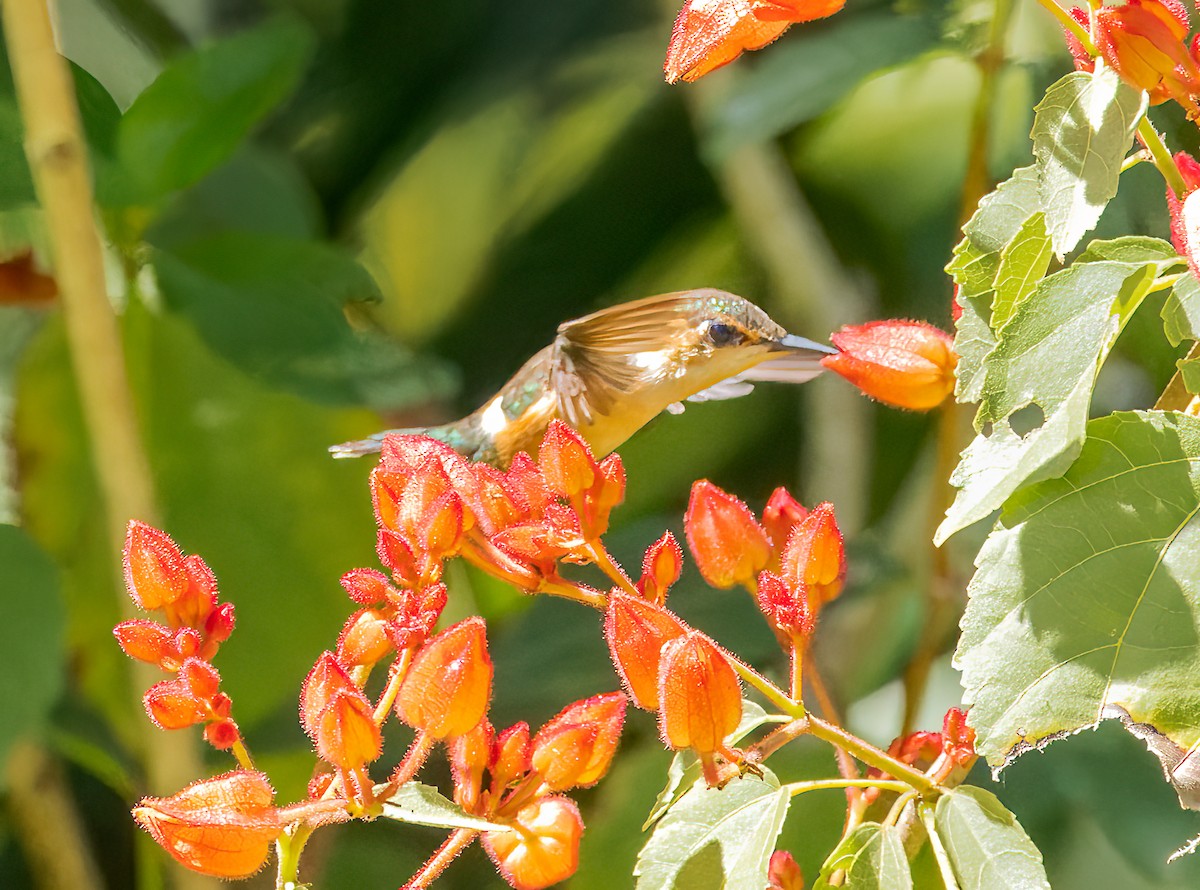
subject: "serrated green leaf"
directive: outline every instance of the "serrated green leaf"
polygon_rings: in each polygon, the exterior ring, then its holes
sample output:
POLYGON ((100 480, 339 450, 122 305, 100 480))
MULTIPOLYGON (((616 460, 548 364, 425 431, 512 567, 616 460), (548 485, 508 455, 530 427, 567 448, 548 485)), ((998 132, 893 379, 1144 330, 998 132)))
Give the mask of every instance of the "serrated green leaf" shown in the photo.
POLYGON ((1006 324, 994 350, 986 359, 975 428, 982 432, 964 452, 950 482, 960 490, 934 538, 939 544, 957 531, 988 516, 1021 486, 1058 475, 1068 467, 1082 444, 1092 389, 1101 365, 1117 336, 1157 278, 1178 260, 1167 243, 1150 239, 1123 239, 1111 243, 1097 242, 1070 267, 1043 279, 1006 324), (1033 404, 1043 411, 1042 424, 1022 437, 1013 430, 1009 419, 1020 408, 1033 404), (1128 258, 1121 262, 1101 258, 1110 254, 1128 258))
POLYGON ((1049 890, 1050 886, 1043 867, 1041 854, 1012 814, 987 790, 971 786, 961 786, 945 793, 938 800, 935 808, 934 823, 939 837, 948 854, 961 890, 1049 890))
POLYGON ((1200 508, 1200 420, 1173 413, 1128 411, 1090 422, 1081 455, 1063 477, 1029 487, 1011 501, 979 554, 956 656, 980 752, 997 769, 1029 747, 1097 723, 1120 707, 1136 722, 1149 724, 1186 750, 1200 739, 1200 588, 1196 583, 1200 525, 1193 521, 1200 508))
POLYGON ((1031 294, 1045 274, 1052 254, 1049 238, 1046 230, 1044 213, 1038 212, 1028 219, 1009 243, 1002 249, 995 282, 995 293, 992 305, 991 327, 997 334, 1001 331, 1024 300, 1031 294))
POLYGON ((409 782, 404 785, 383 804, 383 817, 401 822, 447 828, 463 828, 484 831, 512 831, 512 826, 492 822, 469 815, 456 804, 441 794, 437 788, 417 782, 409 782))
POLYGON ((37 731, 63 688, 65 612, 60 599, 57 570, 47 554, 20 528, 0 523, 0 598, 5 604, 5 620, 0 623, 0 706, 6 715, 0 730, 0 763, 5 762, 10 745, 20 737, 37 731))
POLYGON ((1177 346, 1184 341, 1200 339, 1200 282, 1191 272, 1185 272, 1175 283, 1164 304, 1161 314, 1164 324, 1164 330, 1172 345, 1177 346))
POLYGON ((1040 194, 1046 214, 1046 225, 1056 254, 1061 260, 1096 223, 1109 200, 1116 194, 1121 166, 1148 102, 1146 94, 1125 84, 1114 71, 1099 63, 1093 72, 1075 71, 1052 85, 1035 109, 1035 121, 1031 135, 1038 168, 1040 194))
MULTIPOLYGON (((701 764, 691 749, 677 752, 668 768, 667 783, 659 794, 654 806, 642 826, 643 831, 655 822, 700 779, 702 773, 701 764)), ((758 703, 744 698, 742 704, 742 717, 737 728, 725 741, 732 746, 758 727, 770 723, 786 722, 790 718, 768 714, 758 703)))
POLYGON ((991 326, 992 304, 1003 252, 1022 230, 1030 218, 1042 211, 1036 167, 1030 166, 1014 171, 1012 177, 982 199, 976 212, 964 227, 964 239, 955 247, 953 258, 946 268, 959 287, 958 302, 963 311, 956 324, 957 331, 955 345, 959 358, 957 370, 956 397, 960 402, 973 402, 978 400, 983 381, 982 369, 984 360, 997 343, 991 326))
POLYGON ((187 318, 215 351, 245 370, 314 399, 335 403, 368 403, 378 408, 397 407, 449 391, 453 381, 439 365, 419 361, 397 344, 376 336, 355 334, 342 313, 342 303, 376 299, 379 293, 371 276, 349 256, 326 244, 252 232, 226 232, 189 243, 171 251, 154 251, 153 263, 165 305, 187 318))
POLYGON ((295 19, 281 18, 177 58, 139 95, 122 118, 117 135, 117 157, 139 192, 125 196, 130 203, 149 202, 193 183, 232 155, 253 126, 293 89, 305 67, 314 43, 310 30, 295 19))
POLYGON ((874 823, 864 823, 853 830, 834 850, 823 865, 813 890, 826 890, 831 887, 830 878, 836 872, 844 872, 844 881, 839 885, 846 890, 910 890, 913 886, 909 863, 899 831, 895 828, 874 823))
POLYGON ((657 825, 639 857, 635 872, 637 890, 711 890, 714 886, 732 890, 761 890, 766 886, 768 862, 790 803, 790 794, 775 783, 744 775, 717 790, 698 784, 687 792, 657 825))

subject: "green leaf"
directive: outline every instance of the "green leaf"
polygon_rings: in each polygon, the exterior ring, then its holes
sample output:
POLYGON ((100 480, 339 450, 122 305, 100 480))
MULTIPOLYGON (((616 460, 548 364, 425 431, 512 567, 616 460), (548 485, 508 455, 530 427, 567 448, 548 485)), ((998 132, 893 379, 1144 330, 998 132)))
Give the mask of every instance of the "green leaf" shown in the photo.
MULTIPOLYGON (((959 356, 957 372, 956 397, 962 402, 977 402, 983 381, 983 362, 995 346, 996 340, 991 324, 992 304, 1005 250, 1024 229, 1031 218, 1042 211, 1036 167, 1031 166, 1015 170, 1012 177, 982 199, 977 210, 964 227, 964 239, 955 247, 953 257, 946 269, 959 287, 958 301, 963 311, 957 323, 956 350, 959 356)), ((1005 266, 1005 280, 1013 279, 1018 271, 1014 256, 1005 266)))
POLYGON ((932 21, 914 16, 897 15, 891 10, 835 18, 821 30, 807 31, 779 44, 754 67, 743 69, 722 101, 706 115, 700 126, 706 155, 716 163, 744 144, 767 141, 823 113, 873 73, 900 64, 921 54, 936 43, 940 35, 932 21), (862 53, 863 46, 875 47, 876 52, 862 53))
POLYGON ((37 732, 63 688, 65 610, 60 599, 57 570, 48 556, 21 528, 0 523, 0 598, 5 604, 5 619, 0 624, 0 698, 5 716, 0 727, 0 764, 6 761, 9 748, 20 737, 37 732))
MULTIPOLYGON (((690 749, 676 753, 668 769, 667 782, 641 829, 645 830, 665 814, 702 776, 701 763, 690 749)), ((789 718, 777 715, 771 715, 755 702, 743 698, 742 718, 737 728, 726 740, 727 744, 734 745, 755 729, 765 724, 786 722, 789 718)))
POLYGON ((1046 225, 1056 254, 1061 260, 1097 222, 1108 201, 1116 194, 1121 165, 1131 145, 1136 128, 1147 107, 1147 95, 1128 86, 1110 69, 1098 63, 1094 72, 1075 71, 1053 84, 1035 110, 1035 121, 1031 135, 1039 174, 1039 189, 1046 216, 1046 225))
POLYGON ((1165 332, 1172 345, 1177 346, 1186 340, 1200 339, 1200 281, 1189 270, 1184 272, 1176 282, 1165 302, 1161 314, 1165 332))
POLYGON ((1072 266, 1042 280, 1033 293, 1019 305, 984 364, 976 427, 982 433, 968 446, 950 481, 959 491, 934 539, 939 544, 957 531, 988 516, 1022 485, 1059 475, 1070 465, 1082 444, 1092 389, 1101 365, 1120 332, 1157 278, 1179 261, 1166 242, 1139 238, 1095 243, 1072 266), (1020 409, 1032 404, 1040 408, 1045 422, 1022 437, 1014 430, 1010 418, 1020 409))
POLYGON ((136 99, 120 121, 116 152, 123 168, 139 189, 139 194, 128 196, 131 203, 150 202, 195 182, 232 155, 254 125, 292 91, 303 72, 313 45, 311 32, 297 20, 281 18, 176 58, 136 99))
POLYGON ((1025 750, 1125 711, 1135 722, 1151 725, 1181 748, 1188 749, 1200 739, 1200 596, 1196 580, 1200 525, 1193 521, 1200 508, 1200 420, 1170 412, 1119 413, 1090 423, 1080 456, 1062 478, 1029 487, 1011 501, 979 554, 956 656, 980 752, 997 769, 1025 750))
POLYGON ((934 818, 937 833, 949 857, 961 890, 1049 890, 1050 886, 1042 864, 1042 857, 1014 816, 987 790, 971 786, 961 786, 945 793, 937 801, 934 818))
POLYGON ((512 831, 512 826, 492 822, 469 815, 456 804, 442 795, 437 788, 414 781, 405 784, 383 803, 383 817, 396 821, 442 828, 463 828, 484 831, 512 831))
POLYGON ((910 890, 913 886, 909 863, 899 831, 894 827, 871 823, 865 823, 857 827, 836 847, 822 866, 814 890, 826 890, 831 887, 830 878, 835 872, 844 871, 844 881, 840 886, 849 890, 910 890))
POLYGON ((366 402, 380 408, 404 406, 447 391, 452 383, 440 365, 421 364, 403 348, 380 337, 356 334, 348 325, 342 311, 342 303, 375 300, 379 294, 371 275, 349 256, 326 244, 259 233, 226 232, 189 243, 172 252, 155 251, 152 258, 166 306, 188 318, 214 350, 245 370, 312 398, 333 403, 366 402))
POLYGON ((995 294, 992 305, 991 327, 997 334, 1001 332, 1016 310, 1032 293, 1045 274, 1052 254, 1049 238, 1046 230, 1044 213, 1039 212, 1027 219, 1012 240, 1002 249, 995 282, 995 294))
POLYGON ((743 776, 716 790, 699 784, 692 787, 660 821, 640 854, 635 874, 639 890, 707 890, 717 886, 731 890, 761 890, 766 885, 768 862, 790 803, 790 794, 773 781, 769 782, 750 776, 743 776))

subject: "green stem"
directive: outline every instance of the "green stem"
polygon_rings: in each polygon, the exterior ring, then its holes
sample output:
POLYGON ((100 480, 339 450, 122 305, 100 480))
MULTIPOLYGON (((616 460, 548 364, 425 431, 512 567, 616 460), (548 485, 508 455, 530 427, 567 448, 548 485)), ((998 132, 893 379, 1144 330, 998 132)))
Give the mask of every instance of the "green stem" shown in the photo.
POLYGON ((793 796, 815 790, 855 788, 878 788, 899 793, 911 792, 911 787, 902 782, 882 779, 861 779, 830 779, 801 781, 787 784, 783 787, 793 796))
POLYGON ((276 890, 284 890, 299 884, 298 870, 300 857, 307 842, 315 829, 311 823, 299 823, 292 832, 286 831, 275 841, 278 860, 276 890))
POLYGON ((1067 11, 1053 0, 1037 0, 1040 4, 1058 20, 1060 24, 1076 38, 1087 52, 1094 57, 1099 54, 1097 49, 1087 29, 1069 15, 1067 11))
POLYGON ((758 673, 752 668, 726 652, 729 662, 736 672, 751 686, 757 690, 783 713, 795 719, 804 718, 805 710, 801 702, 793 701, 780 689, 758 673))
POLYGON ((869 766, 873 766, 903 782, 924 796, 936 793, 938 787, 929 777, 872 745, 841 728, 813 716, 809 715, 809 733, 844 749, 869 766))
POLYGON ((948 854, 936 829, 933 807, 924 802, 919 805, 920 815, 929 837, 931 846, 935 856, 946 890, 959 890, 959 886, 948 854))
POLYGON ((1182 176, 1162 138, 1145 114, 1139 123, 1137 132, 1139 139, 1150 153, 1156 167, 1174 193, 1181 197, 1186 193, 1187 189, 1182 176))

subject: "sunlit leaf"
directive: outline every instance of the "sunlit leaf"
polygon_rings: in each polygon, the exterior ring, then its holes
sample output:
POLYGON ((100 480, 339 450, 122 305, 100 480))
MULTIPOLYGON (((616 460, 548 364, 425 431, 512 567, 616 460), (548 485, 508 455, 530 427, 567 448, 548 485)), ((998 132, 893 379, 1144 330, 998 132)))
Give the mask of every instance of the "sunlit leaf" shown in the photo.
POLYGON ((1052 86, 1037 106, 1032 138, 1038 168, 1040 193, 1046 214, 1046 224, 1056 255, 1061 259, 1095 225, 1108 201, 1116 194, 1121 165, 1131 145, 1134 133, 1146 107, 1147 95, 1127 85, 1111 70, 1098 63, 1094 72, 1075 71, 1052 86))
POLYGON ((1193 521, 1200 508, 1200 420, 1172 413, 1121 413, 1091 422, 1080 457, 1064 476, 1026 489, 1009 503, 978 558, 957 656, 979 750, 997 768, 1030 747, 1096 723, 1120 708, 1136 722, 1150 724, 1184 750, 1200 740, 1200 599, 1195 582, 1200 524, 1193 521))
POLYGON ((790 794, 775 782, 768 782, 746 775, 717 790, 697 784, 659 821, 639 858, 636 873, 638 890, 707 890, 717 885, 732 890, 762 890, 767 881, 767 866, 790 802, 790 794))
POLYGON ((442 795, 437 788, 414 781, 407 783, 383 803, 383 817, 396 821, 445 828, 463 828, 479 830, 509 831, 512 827, 471 816, 455 803, 442 795))
POLYGON ((853 830, 832 852, 822 867, 815 886, 816 890, 827 890, 831 887, 830 878, 836 872, 844 872, 844 881, 839 885, 847 890, 911 890, 913 884, 908 860, 900 833, 894 826, 883 826, 877 823, 864 823, 853 830))
POLYGON ((972 786, 961 786, 945 793, 937 800, 934 819, 937 833, 948 855, 961 890, 1038 890, 1050 888, 1042 863, 1042 856, 1015 818, 990 791, 972 786))
POLYGON ((951 481, 960 490, 935 538, 940 543, 956 531, 988 516, 1022 485, 1055 476, 1068 467, 1081 446, 1092 391, 1099 368, 1117 336, 1157 278, 1178 263, 1178 258, 1166 242, 1140 238, 1096 243, 1071 266, 1042 280, 1033 294, 1019 305, 985 362, 976 426, 981 432, 965 451, 951 481), (1044 421, 1021 437, 1013 428, 1011 417, 1027 405, 1037 405, 1044 421))
POLYGON ((995 294, 992 306, 991 327, 999 334, 1024 300, 1032 293, 1046 272, 1052 254, 1043 212, 1038 212, 1026 220, 1012 240, 1002 249, 995 284, 995 294))
POLYGON ((127 196, 130 201, 150 201, 193 183, 229 157, 255 124, 295 87, 312 50, 312 33, 295 19, 281 18, 176 58, 137 98, 121 119, 117 140, 117 156, 141 193, 127 196))

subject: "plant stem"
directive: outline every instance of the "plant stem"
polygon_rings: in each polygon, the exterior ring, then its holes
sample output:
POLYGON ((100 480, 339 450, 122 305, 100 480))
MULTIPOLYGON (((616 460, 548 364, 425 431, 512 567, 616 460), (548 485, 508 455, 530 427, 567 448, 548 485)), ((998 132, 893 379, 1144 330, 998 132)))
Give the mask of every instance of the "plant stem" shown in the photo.
POLYGON ((398 655, 391 668, 387 685, 379 700, 373 713, 373 720, 377 726, 381 726, 385 720, 395 701, 410 663, 413 657, 413 649, 406 649, 398 655))
POLYGON ((726 652, 725 654, 734 670, 751 686, 757 690, 774 705, 790 717, 798 719, 805 716, 805 710, 803 704, 792 700, 780 689, 743 662, 726 652))
POLYGON ((276 840, 276 850, 278 859, 276 885, 276 890, 283 890, 299 883, 298 872, 300 855, 316 827, 308 823, 297 824, 293 833, 286 831, 276 840))
POLYGON ((598 539, 587 544, 587 550, 597 567, 603 571, 605 575, 626 593, 632 596, 640 597, 639 593, 624 571, 607 550, 602 541, 598 539))
POLYGON ((809 714, 809 733, 848 751, 863 763, 877 768, 903 782, 923 795, 928 795, 936 792, 937 786, 929 777, 843 729, 809 714))
MULTIPOLYGON (((1177 371, 1154 405, 1154 410, 1173 411, 1184 411, 1189 405, 1193 395, 1188 392, 1183 380, 1182 372, 1177 371)), ((1196 341, 1191 347, 1186 357, 1185 362, 1200 358, 1200 341, 1196 341)))
POLYGON ((425 890, 475 838, 480 832, 472 829, 458 829, 450 835, 421 868, 404 886, 406 890, 425 890))
POLYGON ((959 886, 949 857, 936 830, 936 826, 933 808, 927 803, 923 802, 918 805, 922 822, 925 826, 946 890, 959 890, 959 886))
POLYGON ((1013 9, 1012 0, 994 0, 987 44, 973 60, 980 74, 980 85, 973 110, 968 142, 967 168, 964 180, 959 218, 960 225, 965 224, 973 214, 980 199, 990 191, 993 183, 990 171, 989 147, 991 139, 993 107, 995 103, 997 82, 1005 57, 1005 40, 1013 9))
POLYGON ((1138 138, 1150 153, 1155 166, 1174 193, 1181 198, 1186 193, 1187 189, 1182 176, 1162 138, 1146 115, 1143 115, 1137 130, 1138 138))
POLYGON ((911 792, 911 787, 902 782, 882 779, 860 779, 833 779, 798 781, 784 786, 789 792, 793 796, 815 790, 857 788, 878 788, 899 793, 911 792))

